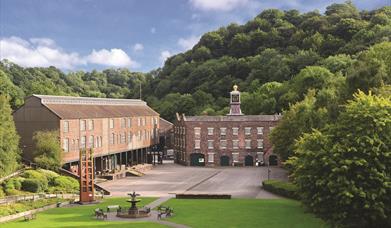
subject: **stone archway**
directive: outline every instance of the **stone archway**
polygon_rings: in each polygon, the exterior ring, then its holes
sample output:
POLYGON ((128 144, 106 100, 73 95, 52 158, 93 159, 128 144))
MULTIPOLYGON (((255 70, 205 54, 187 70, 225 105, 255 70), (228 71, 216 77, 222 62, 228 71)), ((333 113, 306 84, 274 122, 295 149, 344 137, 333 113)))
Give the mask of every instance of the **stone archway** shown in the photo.
POLYGON ((229 166, 230 164, 230 160, 229 156, 224 155, 220 157, 220 166, 229 166))
POLYGON ((205 155, 201 153, 191 153, 190 156, 190 166, 205 166, 205 155))
POLYGON ((254 165, 254 161, 253 156, 249 155, 245 156, 245 163, 244 161, 245 166, 253 166, 254 165))

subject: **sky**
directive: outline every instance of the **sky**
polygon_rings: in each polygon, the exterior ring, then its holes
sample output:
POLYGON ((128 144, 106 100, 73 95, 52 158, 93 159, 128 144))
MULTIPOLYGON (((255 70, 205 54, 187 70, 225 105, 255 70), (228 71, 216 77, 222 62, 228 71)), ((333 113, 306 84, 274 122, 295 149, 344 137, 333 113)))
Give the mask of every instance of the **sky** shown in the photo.
MULTIPOLYGON (((201 35, 233 22, 242 24, 251 19, 265 9, 276 8, 283 10, 297 9, 304 13, 317 9, 322 13, 329 4, 344 1, 312 0, 0 0, 0 59, 6 59, 26 67, 45 66, 55 66, 65 71, 86 70, 124 67, 134 71, 147 72, 162 66, 168 57, 192 48, 199 40, 201 35)), ((360 9, 370 10, 391 4, 391 0, 354 0, 353 3, 360 9)))

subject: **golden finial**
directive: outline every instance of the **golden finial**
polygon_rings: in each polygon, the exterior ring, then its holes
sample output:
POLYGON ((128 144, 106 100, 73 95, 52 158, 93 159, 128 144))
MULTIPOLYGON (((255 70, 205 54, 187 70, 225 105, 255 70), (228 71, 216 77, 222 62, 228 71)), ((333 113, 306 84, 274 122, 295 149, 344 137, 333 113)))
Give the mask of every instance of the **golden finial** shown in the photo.
POLYGON ((238 87, 236 84, 233 86, 234 91, 237 91, 238 87))

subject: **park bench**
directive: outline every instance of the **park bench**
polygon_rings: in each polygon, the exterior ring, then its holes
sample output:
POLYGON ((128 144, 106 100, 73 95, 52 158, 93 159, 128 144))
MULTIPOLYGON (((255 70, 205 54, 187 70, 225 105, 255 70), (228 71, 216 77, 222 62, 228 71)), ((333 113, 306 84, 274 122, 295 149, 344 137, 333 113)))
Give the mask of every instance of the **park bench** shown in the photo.
POLYGON ((173 208, 163 206, 159 206, 158 209, 158 219, 161 219, 161 216, 164 215, 166 216, 164 217, 168 217, 172 216, 172 215, 174 212, 173 208))
POLYGON ((31 213, 24 216, 24 221, 28 221, 31 220, 36 219, 36 214, 35 213, 31 213))
POLYGON ((121 207, 118 205, 110 205, 108 206, 107 207, 107 212, 110 212, 110 210, 114 209, 118 211, 119 210, 121 210, 121 207))
POLYGON ((150 213, 151 209, 148 207, 144 207, 142 208, 138 211, 146 213, 150 213))
POLYGON ((102 220, 107 219, 107 214, 104 213, 102 209, 98 208, 96 209, 95 210, 95 215, 97 219, 100 218, 104 219, 102 220))

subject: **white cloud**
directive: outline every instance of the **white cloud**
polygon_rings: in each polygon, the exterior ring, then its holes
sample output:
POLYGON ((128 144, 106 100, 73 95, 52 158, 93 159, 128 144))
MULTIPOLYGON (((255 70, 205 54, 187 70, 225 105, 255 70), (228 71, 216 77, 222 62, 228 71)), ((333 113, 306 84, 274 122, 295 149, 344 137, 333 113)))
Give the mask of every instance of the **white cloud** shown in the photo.
POLYGON ((171 51, 165 50, 161 52, 159 58, 160 61, 163 66, 164 63, 167 59, 168 58, 174 54, 170 52, 171 51))
POLYGON ((114 48, 109 50, 105 49, 97 50, 99 51, 93 50, 91 54, 86 57, 87 61, 91 63, 109 66, 120 67, 137 67, 140 65, 139 64, 133 61, 122 49, 118 49, 114 48))
POLYGON ((142 51, 144 48, 143 44, 139 43, 135 43, 137 44, 134 44, 132 48, 134 50, 132 51, 139 52, 137 51, 142 51))
POLYGON ((121 67, 139 67, 139 64, 131 59, 122 49, 113 49, 109 50, 103 49, 97 51, 93 50, 91 54, 86 56, 81 56, 76 52, 67 52, 57 45, 54 40, 47 38, 33 38, 26 40, 18 37, 0 38, 0 60, 7 59, 15 63, 25 67, 43 67, 54 66, 63 69, 74 69, 78 66, 84 66, 91 63, 108 66, 121 67))
POLYGON ((156 33, 156 28, 154 27, 153 26, 150 30, 151 33, 154 34, 156 33))
POLYGON ((78 55, 80 54, 74 52, 70 53, 65 52, 61 48, 57 47, 54 41, 50 39, 46 38, 39 39, 37 38, 32 39, 29 41, 22 39, 18 37, 0 38, 0 59, 7 59, 11 61, 26 67, 43 66, 41 67, 54 66, 65 69, 72 69, 76 65, 82 65, 86 62, 78 55))
POLYGON ((236 8, 245 6, 245 5, 249 3, 250 0, 189 0, 189 3, 195 8, 204 11, 230 11, 236 8))
POLYGON ((183 50, 187 50, 192 49, 194 45, 198 43, 200 39, 200 36, 191 36, 187 38, 180 38, 177 43, 183 50))

